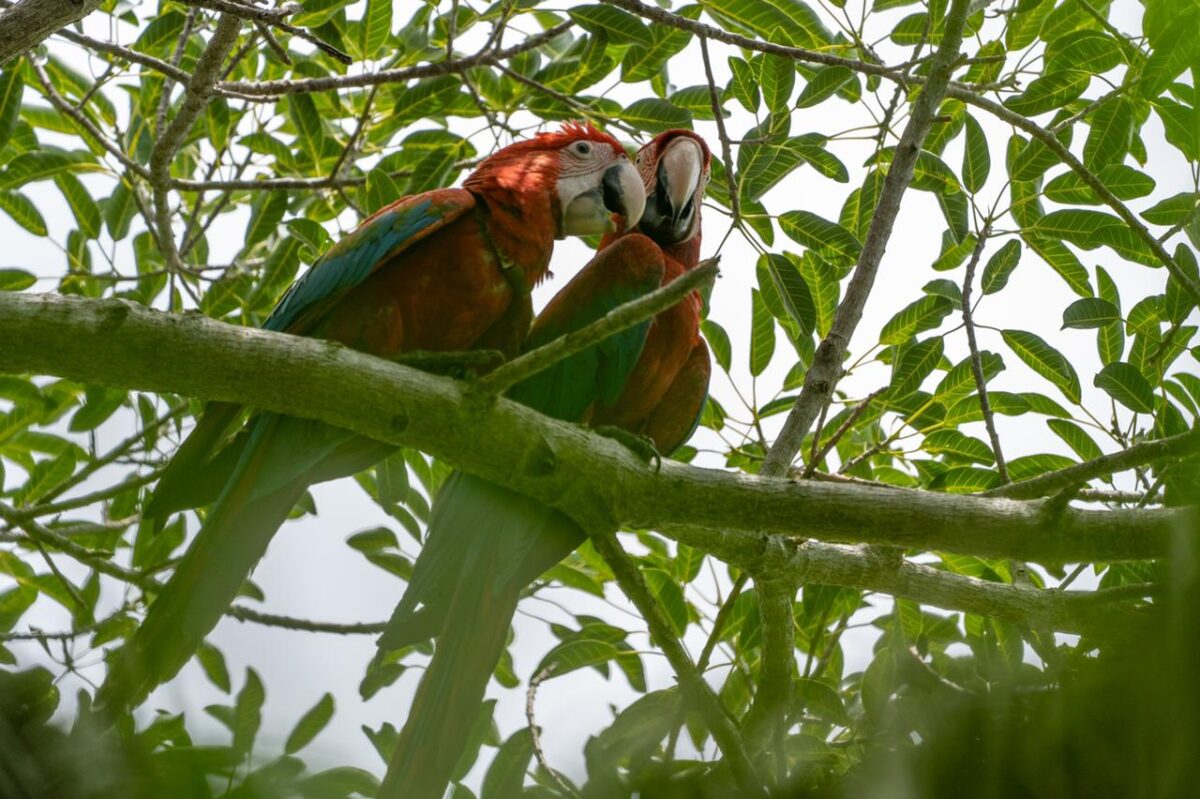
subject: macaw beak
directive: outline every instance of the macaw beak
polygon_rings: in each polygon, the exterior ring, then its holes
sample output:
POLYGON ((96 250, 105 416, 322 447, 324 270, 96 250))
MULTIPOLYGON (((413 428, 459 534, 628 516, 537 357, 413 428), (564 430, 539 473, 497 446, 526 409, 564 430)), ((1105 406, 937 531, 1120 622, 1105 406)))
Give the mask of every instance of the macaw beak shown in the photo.
MULTIPOLYGON (((641 178, 627 156, 621 153, 614 163, 594 172, 571 179, 579 190, 571 196, 563 198, 563 213, 560 236, 581 236, 613 232, 620 226, 629 227, 641 218, 646 201, 645 192, 641 178), (615 221, 614 215, 622 218, 615 221)), ((560 182, 560 193, 572 187, 565 182, 560 182)))
POLYGON ((663 247, 691 239, 698 227, 697 203, 704 167, 704 154, 699 144, 691 137, 681 136, 670 141, 659 158, 655 174, 656 184, 653 195, 649 197, 639 228, 663 247))

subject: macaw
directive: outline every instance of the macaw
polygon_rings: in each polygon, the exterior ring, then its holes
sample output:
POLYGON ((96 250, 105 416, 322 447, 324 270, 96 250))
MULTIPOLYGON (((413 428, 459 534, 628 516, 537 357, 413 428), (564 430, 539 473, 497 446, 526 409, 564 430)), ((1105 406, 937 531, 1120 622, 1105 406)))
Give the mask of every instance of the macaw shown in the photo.
MULTIPOLYGON (((557 133, 545 133, 503 148, 481 162, 460 189, 441 189, 406 197, 380 210, 334 246, 288 290, 264 324, 265 329, 329 339, 375 355, 390 356, 412 350, 457 351, 488 348, 516 355, 533 319, 530 289, 546 276, 555 239, 570 235, 594 235, 640 219, 645 200, 642 180, 620 143, 590 125, 570 123, 557 133)), ((144 622, 116 656, 96 702, 116 712, 133 706, 184 665, 230 604, 279 527, 310 484, 357 472, 381 459, 396 448, 317 422, 265 412, 256 414, 227 448, 218 450, 244 410, 230 403, 211 404, 164 474, 146 514, 161 519, 172 510, 212 500, 205 492, 221 487, 197 537, 149 609, 144 622)))
MULTIPOLYGON (((447 478, 434 503, 427 538, 400 603, 379 642, 380 655, 435 636, 434 655, 422 677, 390 763, 380 796, 438 799, 450 779, 493 672, 502 653, 521 592, 543 572, 567 556, 586 539, 585 532, 566 515, 529 498, 459 470, 447 478)), ((509 397, 555 418, 612 427, 649 438, 660 452, 670 454, 692 435, 706 400, 711 365, 707 348, 700 334, 702 299, 695 292, 671 308, 549 368, 510 390, 509 397)), ((691 131, 672 130, 659 135, 640 150, 636 162, 646 186, 647 205, 634 232, 606 236, 596 257, 563 288, 540 314, 525 345, 530 350, 589 323, 618 306, 661 287, 698 263, 701 240, 700 209, 709 174, 710 154, 705 142, 691 131)))

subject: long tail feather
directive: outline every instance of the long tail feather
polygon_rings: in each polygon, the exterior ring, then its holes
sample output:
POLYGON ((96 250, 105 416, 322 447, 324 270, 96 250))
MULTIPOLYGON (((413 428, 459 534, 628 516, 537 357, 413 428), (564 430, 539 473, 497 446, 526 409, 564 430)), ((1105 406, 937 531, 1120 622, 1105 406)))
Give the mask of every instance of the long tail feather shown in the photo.
POLYGON ((117 713, 139 704, 156 686, 173 677, 188 660, 231 603, 243 583, 308 485, 302 476, 274 484, 269 492, 259 491, 280 417, 265 415, 258 420, 241 462, 197 537, 151 606, 142 625, 116 656, 109 673, 97 696, 97 704, 117 713))
POLYGON ((230 429, 240 416, 243 407, 235 404, 214 402, 209 404, 195 427, 177 451, 159 479, 156 488, 143 509, 143 515, 154 522, 156 530, 161 529, 170 515, 179 510, 206 505, 216 499, 240 456, 245 439, 239 435, 241 445, 235 448, 227 447, 214 457, 230 429))
POLYGON ((501 657, 520 594, 538 575, 570 553, 583 539, 583 533, 569 518, 529 498, 458 471, 449 478, 436 499, 428 536, 407 591, 380 642, 381 650, 395 649, 436 635, 435 653, 421 680, 407 720, 401 732, 380 797, 440 798, 462 753, 469 731, 476 719, 490 677, 501 657))

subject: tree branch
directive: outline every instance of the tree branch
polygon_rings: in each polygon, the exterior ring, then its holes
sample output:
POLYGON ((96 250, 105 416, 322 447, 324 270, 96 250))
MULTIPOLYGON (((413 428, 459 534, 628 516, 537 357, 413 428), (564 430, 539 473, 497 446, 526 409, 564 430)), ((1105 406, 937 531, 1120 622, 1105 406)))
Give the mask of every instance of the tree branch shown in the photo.
POLYGON ((0 12, 0 66, 37 45, 60 29, 85 17, 101 5, 100 0, 22 0, 0 12))
POLYGON ((801 537, 840 542, 863 542, 979 555, 1065 562, 1159 557, 1168 554, 1175 523, 1191 516, 1194 510, 1087 510, 1037 503, 858 485, 767 479, 667 461, 657 472, 621 445, 576 426, 551 420, 506 399, 484 395, 465 384, 405 367, 328 342, 223 324, 195 314, 166 314, 124 301, 0 292, 0 372, 54 375, 90 383, 236 402, 280 413, 321 420, 378 440, 416 448, 565 511, 586 528, 655 528, 690 543, 709 539, 712 531, 730 531, 743 550, 730 560, 738 565, 753 561, 764 540, 801 537))
POLYGON ((911 116, 898 144, 855 269, 847 286, 844 299, 839 305, 829 333, 819 346, 805 378, 803 388, 778 437, 765 458, 762 471, 771 476, 786 473, 819 411, 830 398, 841 375, 843 358, 871 290, 897 215, 902 197, 912 179, 917 158, 945 92, 960 46, 968 8, 968 0, 953 0, 948 13, 941 46, 932 60, 929 77, 914 106, 911 116))
POLYGON ((599 319, 512 360, 479 379, 477 386, 485 391, 497 394, 565 359, 647 319, 675 305, 688 295, 711 284, 717 275, 719 258, 708 259, 669 283, 642 297, 620 306, 599 319))
POLYGON ((998 487, 982 493, 986 497, 1004 497, 1016 499, 1032 499, 1051 495, 1076 486, 1080 486, 1095 478, 1103 477, 1140 466, 1164 458, 1200 455, 1200 427, 1191 431, 1164 438, 1138 443, 1124 450, 1109 454, 1053 472, 1008 485, 998 487))

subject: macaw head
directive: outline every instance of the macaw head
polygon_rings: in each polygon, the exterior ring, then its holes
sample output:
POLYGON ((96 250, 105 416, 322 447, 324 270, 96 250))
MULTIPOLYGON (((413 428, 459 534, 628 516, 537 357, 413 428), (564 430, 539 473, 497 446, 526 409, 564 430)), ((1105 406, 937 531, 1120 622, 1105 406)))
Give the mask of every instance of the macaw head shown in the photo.
POLYGON ((646 205, 637 228, 665 249, 694 239, 700 233, 700 208, 710 176, 711 156, 708 146, 700 136, 689 130, 668 130, 658 135, 638 151, 636 162, 645 187, 646 205))
POLYGON ((616 139, 589 124, 571 122, 557 132, 540 134, 502 149, 483 161, 465 184, 465 188, 485 191, 499 189, 528 196, 535 193, 547 193, 553 213, 556 238, 600 234, 624 228, 641 218, 645 202, 643 182, 622 146, 616 139))

